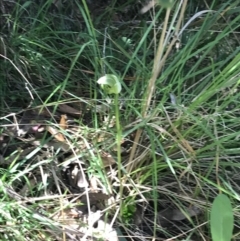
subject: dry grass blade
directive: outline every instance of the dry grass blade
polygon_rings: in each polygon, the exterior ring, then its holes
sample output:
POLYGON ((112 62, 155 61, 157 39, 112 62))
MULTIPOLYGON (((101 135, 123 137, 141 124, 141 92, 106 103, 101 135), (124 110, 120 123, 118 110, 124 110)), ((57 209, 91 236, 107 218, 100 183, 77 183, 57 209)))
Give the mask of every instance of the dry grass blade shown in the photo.
MULTIPOLYGON (((165 39, 165 35, 169 21, 170 12, 171 8, 167 8, 165 17, 164 24, 160 40, 158 46, 157 52, 154 60, 154 64, 152 72, 152 76, 149 81, 147 90, 146 91, 146 103, 143 104, 142 112, 142 116, 144 119, 147 115, 155 88, 155 84, 156 80, 164 65, 168 55, 169 55, 172 49, 172 48, 177 40, 176 37, 172 40, 164 56, 163 55, 165 47, 164 45, 165 39)), ((138 129, 135 137, 133 145, 128 162, 131 163, 128 167, 126 171, 131 172, 134 168, 134 163, 132 162, 134 158, 137 147, 138 144, 142 133, 142 129, 138 129)), ((183 20, 184 14, 187 4, 187 0, 184 0, 179 19, 178 20, 176 30, 177 34, 181 23, 183 20)))
POLYGON ((181 134, 174 125, 171 120, 166 110, 165 109, 165 113, 169 123, 175 133, 178 138, 179 141, 182 145, 190 154, 193 158, 196 156, 195 152, 191 145, 189 143, 181 134))

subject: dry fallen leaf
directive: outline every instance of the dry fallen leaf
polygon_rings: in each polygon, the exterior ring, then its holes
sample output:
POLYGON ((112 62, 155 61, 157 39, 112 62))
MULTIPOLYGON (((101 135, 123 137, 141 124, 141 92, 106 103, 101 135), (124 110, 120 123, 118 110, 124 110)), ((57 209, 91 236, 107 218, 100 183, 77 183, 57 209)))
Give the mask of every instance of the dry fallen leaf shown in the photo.
POLYGON ((56 129, 50 126, 47 126, 46 128, 50 134, 52 134, 55 138, 57 140, 63 142, 65 142, 65 139, 62 133, 58 133, 60 132, 56 129))
POLYGON ((79 169, 76 177, 76 185, 80 188, 88 187, 89 185, 86 179, 86 177, 84 173, 80 170, 79 169))
POLYGON ((88 182, 87 182, 85 174, 81 171, 78 165, 77 166, 76 164, 71 172, 71 180, 69 180, 71 185, 71 186, 75 187, 84 188, 89 186, 88 182))
POLYGON ((60 110, 63 114, 64 113, 80 117, 81 115, 82 117, 82 111, 78 111, 78 110, 66 104, 61 104, 58 106, 59 112, 60 110))
POLYGON ((93 175, 90 179, 90 183, 91 191, 93 192, 97 192, 98 190, 98 185, 97 178, 94 176, 93 175))
POLYGON ((65 115, 61 115, 60 123, 59 124, 60 128, 62 128, 64 130, 68 129, 67 128, 67 116, 65 115))

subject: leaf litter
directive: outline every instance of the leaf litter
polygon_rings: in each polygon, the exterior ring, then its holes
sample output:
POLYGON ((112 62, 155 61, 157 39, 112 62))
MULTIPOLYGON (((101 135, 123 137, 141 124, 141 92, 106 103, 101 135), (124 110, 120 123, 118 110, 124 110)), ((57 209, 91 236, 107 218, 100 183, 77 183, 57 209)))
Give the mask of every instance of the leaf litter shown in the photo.
MULTIPOLYGON (((69 237, 76 237, 80 234, 80 240, 88 240, 91 236, 95 241, 98 237, 107 240, 118 240, 116 232, 112 226, 101 219, 104 213, 101 210, 105 209, 110 195, 98 185, 100 181, 98 177, 94 177, 92 172, 90 180, 87 170, 90 166, 91 155, 87 154, 88 150, 86 144, 78 137, 85 134, 74 131, 78 123, 74 123, 74 116, 70 126, 67 119, 71 112, 75 116, 81 113, 66 104, 62 104, 60 109, 53 115, 48 112, 45 107, 41 112, 37 109, 26 110, 22 112, 18 122, 5 128, 1 135, 1 154, 0 159, 2 167, 28 160, 34 165, 38 166, 41 170, 34 169, 29 166, 22 167, 22 172, 29 176, 29 182, 24 184, 23 180, 17 184, 13 181, 11 187, 6 187, 6 192, 11 198, 22 201, 27 200, 27 204, 23 205, 31 210, 31 203, 34 198, 31 197, 32 193, 41 182, 46 185, 45 194, 41 192, 39 196, 51 199, 51 196, 61 194, 62 190, 66 190, 70 198, 64 199, 63 208, 52 217, 54 221, 58 222, 58 226, 63 228, 69 237), (76 143, 73 147, 67 140, 70 132, 72 137, 76 138, 76 143), (51 180, 55 180, 54 175, 61 181, 61 185, 56 181, 50 185, 46 184, 51 180), (55 170, 53 174, 49 169, 48 165, 53 165, 55 170), (66 163, 66 159, 72 156, 72 159, 66 163), (77 153, 84 153, 80 158, 77 153), (77 135, 73 137, 72 132, 77 135), (80 198, 73 198, 77 195, 80 198), (69 205, 74 207, 69 209, 69 205), (37 152, 35 148, 39 148, 37 152), (56 157, 54 153, 58 153, 56 157), (45 177, 45 182, 42 181, 45 177)), ((107 151, 95 148, 90 144, 95 158, 102 158, 102 168, 108 168, 116 163, 112 155, 107 151)), ((44 215, 37 213, 43 220, 52 212, 47 206, 42 208, 41 213, 48 213, 44 215)), ((85 139, 91 144, 93 137, 96 138, 94 133, 85 139)), ((98 143, 104 142, 108 135, 104 139, 104 134, 101 134, 101 141, 99 138, 98 143)))
MULTIPOLYGON (((19 184, 14 188, 14 182, 8 189, 7 193, 16 200, 27 200, 30 204, 33 199, 30 194, 42 180, 44 176, 47 181, 53 179, 53 174, 49 169, 46 159, 53 160, 54 170, 54 174, 62 183, 60 187, 58 182, 47 187, 47 192, 40 194, 39 198, 43 197, 50 198, 54 195, 62 195, 61 191, 56 191, 65 189, 71 198, 64 199, 62 204, 63 208, 59 211, 49 210, 48 206, 42 208, 41 213, 47 213, 43 218, 50 215, 53 220, 58 222, 58 226, 68 230, 68 235, 72 237, 77 237, 80 232, 79 240, 85 240, 90 237, 94 239, 105 237, 105 240, 118 240, 116 230, 107 222, 102 219, 104 216, 104 210, 110 205, 114 204, 112 190, 106 190, 98 176, 88 175, 89 162, 93 156, 101 158, 101 165, 107 172, 110 167, 116 164, 115 158, 110 154, 109 150, 104 149, 94 148, 94 142, 103 147, 109 146, 108 141, 111 136, 106 132, 91 133, 83 138, 86 138, 89 146, 82 140, 81 126, 76 129, 77 123, 71 122, 71 125, 68 124, 68 117, 72 118, 70 114, 62 113, 63 109, 57 110, 57 115, 48 115, 40 113, 36 110, 27 110, 20 119, 21 125, 14 125, 6 128, 6 131, 1 134, 2 149, 1 162, 2 165, 9 165, 14 162, 16 163, 25 159, 29 155, 32 163, 37 161, 41 171, 26 169, 22 171, 28 173, 30 182, 25 184, 19 184), (14 149, 19 150, 15 154, 8 156, 8 146, 11 141, 16 144, 11 145, 14 149), (75 146, 71 146, 67 140, 69 133, 76 139, 75 146), (54 116, 56 123, 51 124, 49 119, 54 116), (19 130, 23 129, 21 136, 16 130, 16 126, 19 126, 19 130), (34 153, 36 148, 40 148, 38 152, 34 153), (55 158, 53 153, 59 153, 55 158), (89 154, 89 147, 93 155, 89 154), (49 214, 56 213, 52 216, 49 214)), ((200 210, 194 207, 187 207, 185 210, 166 208, 159 211, 157 220, 160 226, 167 227, 173 222, 178 221, 183 221, 201 214, 200 210)), ((145 212, 146 208, 142 210, 138 208, 135 213, 133 218, 136 225, 142 225, 148 215, 145 212)), ((109 176, 109 180, 116 180, 116 176, 109 176)), ((115 151, 114 145, 111 152, 115 151)), ((85 136, 84 129, 82 130, 85 136)), ((124 144, 125 140, 121 142, 124 144)), ((27 206, 31 208, 29 204, 27 206)))

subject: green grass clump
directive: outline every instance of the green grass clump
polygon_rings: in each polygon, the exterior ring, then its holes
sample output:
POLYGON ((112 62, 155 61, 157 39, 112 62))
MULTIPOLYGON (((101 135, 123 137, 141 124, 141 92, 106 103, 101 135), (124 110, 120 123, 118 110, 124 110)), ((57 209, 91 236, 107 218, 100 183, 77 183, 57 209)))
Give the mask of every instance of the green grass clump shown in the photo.
MULTIPOLYGON (((32 1, 4 4, 1 9, 0 64, 1 127, 0 142, 1 187, 1 240, 49 240, 73 238, 77 223, 68 221, 71 216, 83 222, 82 217, 72 212, 84 208, 82 195, 88 193, 86 198, 88 214, 93 205, 101 210, 104 222, 118 225, 127 236, 141 236, 179 240, 208 240, 211 236, 209 218, 211 204, 220 193, 227 195, 231 203, 235 217, 239 215, 238 208, 239 129, 239 69, 240 65, 239 32, 240 21, 238 1, 234 0, 198 3, 194 1, 157 1, 154 7, 141 14, 146 3, 111 1, 105 6, 103 1, 77 1, 54 3, 47 1, 43 3, 32 1), (101 88, 97 82, 102 76, 112 76, 119 81, 111 93, 101 88), (141 233, 136 234, 136 225, 141 233), (103 204, 95 204, 96 199, 103 204)), ((239 240, 239 224, 236 217, 232 240, 239 240)), ((90 230, 78 229, 82 236, 89 235, 90 230)))

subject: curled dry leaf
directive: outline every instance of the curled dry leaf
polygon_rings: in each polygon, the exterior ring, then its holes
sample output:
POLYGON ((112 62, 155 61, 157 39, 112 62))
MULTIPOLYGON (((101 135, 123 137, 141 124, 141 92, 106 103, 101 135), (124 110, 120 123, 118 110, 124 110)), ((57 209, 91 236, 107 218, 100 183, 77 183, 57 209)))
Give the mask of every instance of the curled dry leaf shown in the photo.
POLYGON ((68 114, 79 117, 82 115, 82 111, 78 111, 78 110, 66 104, 60 104, 58 107, 59 111, 62 111, 60 112, 68 114))
POLYGON ((86 177, 84 173, 80 170, 79 170, 77 174, 77 186, 80 188, 88 187, 89 185, 86 179, 86 177))
POLYGON ((90 185, 92 192, 97 192, 98 190, 98 182, 96 177, 94 176, 93 175, 90 179, 90 185))
POLYGON ((71 173, 71 184, 73 187, 77 187, 81 188, 88 187, 89 185, 86 179, 86 177, 84 173, 79 169, 78 165, 75 165, 71 173))
POLYGON ((61 129, 66 130, 67 128, 67 116, 65 115, 61 115, 61 117, 59 125, 61 129))
POLYGON ((46 128, 48 132, 54 136, 56 140, 63 142, 65 141, 65 139, 62 133, 59 133, 59 131, 57 129, 50 126, 47 126, 46 128))

